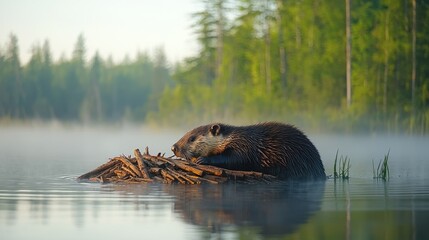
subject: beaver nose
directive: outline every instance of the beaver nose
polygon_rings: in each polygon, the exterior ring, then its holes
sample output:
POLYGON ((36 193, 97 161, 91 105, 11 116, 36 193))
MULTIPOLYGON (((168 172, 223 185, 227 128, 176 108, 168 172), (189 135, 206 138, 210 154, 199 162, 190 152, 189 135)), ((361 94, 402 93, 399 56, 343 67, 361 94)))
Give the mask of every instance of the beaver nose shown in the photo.
POLYGON ((176 145, 173 145, 171 148, 172 152, 175 153, 176 153, 177 148, 176 145))

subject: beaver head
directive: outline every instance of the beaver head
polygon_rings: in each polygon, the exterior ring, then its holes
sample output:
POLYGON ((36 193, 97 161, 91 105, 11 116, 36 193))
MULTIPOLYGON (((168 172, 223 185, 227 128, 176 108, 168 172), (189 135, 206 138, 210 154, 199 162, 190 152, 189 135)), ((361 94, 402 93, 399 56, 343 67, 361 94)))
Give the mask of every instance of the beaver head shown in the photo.
POLYGON ((194 161, 199 157, 206 157, 215 155, 219 154, 223 152, 225 148, 225 137, 222 131, 223 125, 219 124, 211 124, 209 125, 201 126, 194 129, 188 132, 178 141, 173 145, 171 149, 176 156, 184 158, 189 160, 194 161))

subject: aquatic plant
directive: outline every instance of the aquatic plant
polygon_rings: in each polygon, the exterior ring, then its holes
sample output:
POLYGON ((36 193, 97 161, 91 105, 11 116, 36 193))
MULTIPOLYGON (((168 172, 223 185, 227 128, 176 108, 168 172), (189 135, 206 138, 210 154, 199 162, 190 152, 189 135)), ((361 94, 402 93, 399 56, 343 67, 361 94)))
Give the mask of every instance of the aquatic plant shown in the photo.
POLYGON ((390 151, 390 148, 389 150, 382 160, 381 159, 379 163, 377 169, 375 169, 374 160, 373 161, 373 178, 376 179, 381 179, 385 181, 389 178, 389 172, 390 174, 388 163, 390 151))
POLYGON ((349 174, 351 165, 350 164, 350 158, 347 156, 343 156, 341 155, 338 159, 338 150, 337 150, 334 162, 334 179, 338 179, 337 178, 345 180, 345 179, 349 179, 349 174))

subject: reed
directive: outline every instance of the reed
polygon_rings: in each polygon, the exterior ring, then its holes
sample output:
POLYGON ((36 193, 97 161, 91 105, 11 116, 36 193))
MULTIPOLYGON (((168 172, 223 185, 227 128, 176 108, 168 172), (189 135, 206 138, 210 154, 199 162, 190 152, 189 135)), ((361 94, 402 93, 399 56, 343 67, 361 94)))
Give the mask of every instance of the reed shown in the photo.
POLYGON ((337 150, 334 162, 334 179, 342 179, 344 180, 349 179, 350 175, 349 176, 351 166, 350 162, 350 158, 347 156, 342 156, 338 157, 338 150, 337 150))
POLYGON ((389 150, 382 160, 380 160, 378 166, 376 170, 373 159, 373 178, 376 179, 381 179, 385 181, 389 179, 389 175, 390 173, 388 163, 390 151, 390 148, 389 150))

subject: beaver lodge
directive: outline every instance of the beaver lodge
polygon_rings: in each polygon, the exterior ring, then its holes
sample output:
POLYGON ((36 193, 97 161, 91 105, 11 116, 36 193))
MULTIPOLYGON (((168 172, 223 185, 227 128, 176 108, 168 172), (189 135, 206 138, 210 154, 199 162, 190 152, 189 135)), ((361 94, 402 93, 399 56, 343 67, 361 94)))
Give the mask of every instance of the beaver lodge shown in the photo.
POLYGON ((106 163, 89 172, 82 175, 77 178, 78 181, 84 181, 106 183, 139 183, 154 182, 165 183, 196 184, 207 183, 216 184, 230 182, 245 182, 249 183, 256 182, 271 182, 276 179, 274 176, 252 171, 244 171, 230 170, 212 166, 195 164, 180 158, 167 158, 160 154, 156 155, 150 155, 147 147, 142 155, 139 149, 134 149, 134 157, 128 156, 121 156, 115 157, 106 163))

